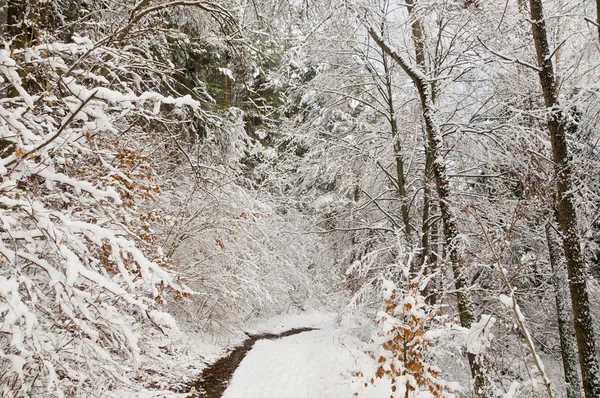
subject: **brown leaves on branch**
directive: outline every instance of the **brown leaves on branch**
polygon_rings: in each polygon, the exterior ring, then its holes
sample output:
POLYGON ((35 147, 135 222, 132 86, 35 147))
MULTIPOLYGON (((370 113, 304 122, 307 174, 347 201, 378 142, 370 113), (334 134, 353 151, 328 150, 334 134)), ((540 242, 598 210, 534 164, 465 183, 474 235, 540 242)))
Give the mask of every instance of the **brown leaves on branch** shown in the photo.
MULTIPOLYGON (((414 285, 409 291, 404 293, 400 299, 397 298, 398 293, 395 288, 384 300, 385 316, 381 316, 377 323, 381 327, 376 336, 377 340, 384 339, 379 349, 370 353, 379 365, 374 375, 365 386, 375 383, 375 378, 379 379, 388 378, 391 382, 391 390, 393 394, 399 389, 405 392, 405 397, 409 397, 412 391, 428 391, 433 397, 447 397, 451 392, 442 381, 438 380, 439 370, 428 363, 428 354, 433 347, 434 341, 426 332, 437 322, 438 311, 426 304, 414 285)), ((356 372, 356 376, 362 376, 362 372, 356 372)))

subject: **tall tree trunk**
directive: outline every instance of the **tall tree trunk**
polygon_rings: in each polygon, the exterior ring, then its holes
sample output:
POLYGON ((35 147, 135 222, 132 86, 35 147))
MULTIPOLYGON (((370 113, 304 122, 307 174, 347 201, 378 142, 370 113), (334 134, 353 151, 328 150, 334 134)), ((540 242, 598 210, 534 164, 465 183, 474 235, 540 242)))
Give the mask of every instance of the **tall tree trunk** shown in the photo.
MULTIPOLYGON (((392 85, 393 85, 390 69, 388 63, 388 54, 382 53, 382 60, 385 76, 385 99, 387 103, 389 115, 389 120, 392 136, 394 140, 394 152, 396 167, 396 174, 398 193, 401 203, 401 216, 404 228, 404 232, 409 245, 412 241, 411 235, 412 229, 410 222, 408 207, 408 200, 406 192, 406 178, 404 170, 404 161, 398 128, 393 99, 392 85)), ((382 36, 384 31, 383 23, 382 25, 382 36)))
POLYGON ((8 20, 7 16, 8 6, 7 0, 0 0, 0 34, 3 38, 7 38, 8 36, 8 20))
MULTIPOLYGON (((406 0, 406 4, 409 15, 412 19, 411 25, 411 29, 413 41, 415 48, 415 58, 418 68, 425 73, 426 69, 425 57, 424 36, 424 29, 421 21, 415 14, 415 0, 406 0)), ((432 95, 432 102, 433 100, 433 93, 432 95)))
MULTIPOLYGON (((393 87, 392 72, 389 63, 389 57, 382 49, 382 64, 384 71, 383 88, 379 88, 380 93, 384 99, 388 109, 390 127, 394 143, 394 154, 396 169, 397 192, 400 200, 400 208, 402 223, 404 230, 404 234, 409 247, 413 246, 413 229, 410 222, 409 205, 406 189, 406 175, 404 169, 404 158, 402 152, 401 138, 399 133, 395 110, 393 95, 393 87)), ((411 280, 417 273, 417 263, 413 260, 410 265, 410 270, 411 280)), ((382 21, 380 28, 381 37, 384 37, 386 29, 385 21, 382 21)), ((390 4, 386 2, 386 8, 390 4)))
MULTIPOLYGON (((463 265, 456 247, 456 242, 458 235, 455 217, 449 203, 450 197, 450 192, 445 163, 440 155, 441 143, 441 136, 436 119, 436 115, 433 104, 431 87, 428 80, 422 71, 411 64, 388 46, 375 30, 371 28, 369 33, 378 46, 398 64, 410 78, 417 89, 419 95, 428 143, 428 147, 434 160, 432 169, 438 196, 443 228, 446 252, 451 263, 457 296, 459 314, 461 325, 466 328, 470 328, 473 322, 473 314, 470 295, 465 289, 468 285, 463 265)), ((474 353, 467 354, 472 375, 475 380, 475 391, 478 396, 484 396, 485 379, 481 367, 474 353)))
POLYGON ((600 0, 596 0, 596 8, 597 14, 596 23, 598 34, 599 42, 600 40, 600 0))
MULTIPOLYGON (((422 230, 421 247, 422 251, 418 263, 419 267, 423 265, 427 255, 429 242, 429 225, 428 221, 430 213, 431 193, 429 181, 432 174, 433 158, 431 147, 431 143, 426 134, 424 138, 425 142, 426 162, 424 172, 424 184, 423 197, 422 230)), ((415 50, 415 59, 417 66, 423 73, 427 73, 427 69, 425 53, 424 37, 424 29, 421 20, 415 15, 415 0, 406 0, 407 11, 412 19, 411 26, 411 32, 415 50)), ((431 93, 431 102, 435 104, 435 94, 434 83, 430 83, 431 93)), ((435 302, 435 297, 431 297, 430 302, 435 302)), ((424 293, 426 297, 429 297, 426 290, 424 293)))
POLYGON ((547 123, 551 140, 552 152, 555 170, 557 197, 557 216, 560 229, 563 236, 563 246, 568 274, 574 320, 575 332, 578 347, 580 364, 583 380, 584 391, 587 398, 600 397, 600 384, 595 339, 586 282, 587 277, 584 265, 577 228, 576 212, 573 201, 572 185, 572 172, 570 163, 565 130, 567 119, 565 113, 560 109, 554 70, 543 12, 542 0, 529 0, 532 31, 535 44, 538 64, 540 68, 539 77, 545 103, 548 112, 547 123))
MULTIPOLYGON (((386 51, 395 60, 410 77, 419 92, 425 125, 427 146, 427 151, 430 158, 439 201, 445 243, 444 247, 452 266, 454 281, 457 292, 458 307, 461 324, 464 328, 469 328, 473 322, 473 315, 470 295, 464 290, 468 285, 461 260, 456 247, 456 240, 458 233, 455 217, 448 203, 450 191, 445 165, 440 157, 441 137, 435 117, 434 105, 435 99, 435 91, 432 83, 427 80, 425 73, 427 73, 424 28, 421 20, 415 13, 416 0, 406 0, 406 4, 409 15, 412 19, 411 24, 412 39, 415 50, 416 69, 412 67, 401 57, 395 53, 395 58, 388 46, 386 51), (412 74, 407 69, 413 69, 412 74)), ((475 391, 478 396, 484 396, 485 380, 481 367, 475 355, 471 353, 467 353, 470 369, 475 382, 475 391)))
POLYGON ((555 290, 555 296, 558 326, 565 381, 567 388, 567 398, 582 398, 581 381, 577 369, 578 364, 576 343, 573 334, 573 319, 569 309, 569 299, 566 291, 568 284, 562 258, 562 251, 558 241, 558 237, 551 223, 547 222, 545 228, 550 263, 553 276, 552 280, 555 290))
MULTIPOLYGON (((418 265, 422 266, 426 265, 426 270, 429 275, 434 274, 437 270, 437 259, 432 254, 432 240, 435 239, 435 224, 431 220, 432 209, 431 190, 431 182, 430 182, 432 171, 433 159, 428 148, 426 146, 426 160, 424 174, 423 204, 422 217, 421 244, 421 252, 418 261, 418 265)), ((435 281, 431 278, 424 290, 423 294, 426 298, 427 303, 431 305, 435 305, 437 301, 436 292, 431 290, 435 285, 435 281)))

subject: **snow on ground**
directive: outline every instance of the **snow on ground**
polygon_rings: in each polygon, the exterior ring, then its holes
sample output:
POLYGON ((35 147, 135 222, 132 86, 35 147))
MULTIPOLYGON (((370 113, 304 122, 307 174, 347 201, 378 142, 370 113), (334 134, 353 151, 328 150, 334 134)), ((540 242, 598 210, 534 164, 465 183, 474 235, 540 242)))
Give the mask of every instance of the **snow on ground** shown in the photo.
POLYGON ((333 328, 336 320, 337 314, 333 313, 309 312, 303 312, 296 314, 286 314, 280 315, 264 320, 257 321, 254 325, 246 329, 247 333, 254 334, 269 333, 278 334, 292 329, 309 327, 322 328, 333 328))
POLYGON ((166 336, 155 330, 148 330, 140 341, 144 350, 136 379, 114 391, 107 394, 112 398, 165 398, 188 397, 186 382, 196 379, 206 365, 216 361, 220 357, 226 354, 227 346, 237 344, 243 340, 243 334, 221 341, 208 334, 190 331, 183 332, 178 336, 166 336))
MULTIPOLYGON (((352 398, 357 391, 359 398, 389 398, 392 391, 388 380, 376 380, 375 386, 363 387, 367 377, 354 377, 358 370, 370 377, 374 374, 377 364, 363 351, 364 344, 350 329, 346 318, 340 325, 336 314, 310 313, 282 315, 259 321, 245 331, 250 334, 272 333, 277 334, 294 328, 314 327, 319 329, 279 339, 257 341, 235 372, 222 398, 352 398)), ((153 358, 145 357, 140 368, 140 378, 126 389, 120 389, 109 394, 110 398, 181 398, 189 396, 188 391, 173 392, 168 390, 177 387, 198 376, 204 367, 226 353, 226 348, 222 342, 211 341, 211 336, 204 334, 186 333, 174 342, 158 334, 146 337, 151 340, 161 339, 160 344, 154 344, 153 358)), ((237 333, 226 345, 232 346, 240 343, 237 333)))
MULTIPOLYGON (((248 337, 240 330, 232 330, 228 333, 219 333, 215 335, 205 332, 196 331, 191 325, 180 325, 182 332, 179 336, 167 336, 155 330, 147 330, 140 342, 143 350, 142 361, 139 368, 137 380, 133 380, 127 385, 106 393, 111 398, 166 398, 185 397, 189 395, 185 385, 188 381, 196 379, 207 365, 212 363, 227 353, 227 349, 240 344, 248 337), (181 390, 181 394, 169 390, 181 390)), ((296 314, 292 313, 255 321, 252 327, 246 328, 246 332, 251 334, 270 333, 276 334, 298 327, 320 327, 334 324, 335 314, 325 314, 317 312, 303 313, 296 314)))
POLYGON ((112 393, 109 397, 119 398, 117 397, 124 398, 185 398, 190 395, 187 393, 176 393, 169 391, 153 390, 145 389, 138 391, 128 390, 122 389, 112 393))
MULTIPOLYGON (((262 340, 257 342, 235 372, 229 386, 222 397, 225 398, 351 398, 355 392, 359 391, 359 397, 370 398, 388 398, 390 394, 390 384, 382 381, 379 386, 361 389, 364 378, 354 378, 354 372, 368 367, 373 362, 361 349, 362 343, 356 338, 347 334, 342 330, 334 327, 331 317, 322 316, 319 322, 309 326, 322 325, 323 329, 274 340, 262 340)), ((301 326, 300 322, 293 325, 301 326)), ((292 319, 287 320, 293 323, 292 319)))

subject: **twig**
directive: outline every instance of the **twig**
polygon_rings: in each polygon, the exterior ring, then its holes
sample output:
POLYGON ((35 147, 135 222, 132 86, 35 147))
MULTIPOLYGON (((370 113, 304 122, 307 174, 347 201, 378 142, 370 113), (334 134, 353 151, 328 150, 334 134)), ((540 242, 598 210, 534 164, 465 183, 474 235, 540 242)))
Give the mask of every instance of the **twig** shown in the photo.
POLYGON ((377 201, 377 200, 371 197, 364 189, 360 188, 361 191, 370 199, 372 203, 374 203, 379 210, 393 223, 393 225, 399 229, 403 229, 403 227, 399 224, 397 222, 392 215, 388 213, 385 209, 383 209, 377 201))
POLYGON ((532 64, 521 60, 517 58, 512 58, 508 56, 491 49, 483 43, 483 42, 478 36, 477 39, 482 46, 487 50, 498 57, 504 60, 521 65, 534 70, 539 73, 543 71, 542 70, 541 68, 532 64))
POLYGON ((593 20, 588 17, 584 17, 584 19, 587 23, 588 22, 597 27, 600 27, 600 24, 597 22, 593 20))
POLYGON ((19 160, 24 158, 42 149, 48 145, 61 135, 64 130, 65 130, 75 117, 83 108, 96 94, 98 90, 96 90, 86 99, 81 103, 77 109, 73 112, 71 114, 66 121, 51 138, 46 141, 23 155, 19 157, 14 159, 5 165, 5 167, 11 166, 19 160))
MULTIPOLYGON (((491 251, 499 273, 504 284, 508 290, 511 301, 511 308, 513 312, 519 328, 525 340, 533 359, 539 374, 542 379, 547 391, 549 398, 553 398, 551 383, 544 369, 544 365, 536 352, 532 337, 529 332, 524 323, 524 319, 514 293, 514 289, 511 284, 501 263, 502 253, 508 244, 504 243, 498 252, 494 247, 480 217, 475 214, 471 208, 466 208, 467 212, 472 216, 480 227, 483 235, 488 246, 491 251)), ((507 242, 510 234, 518 218, 516 211, 510 226, 506 234, 507 242)))

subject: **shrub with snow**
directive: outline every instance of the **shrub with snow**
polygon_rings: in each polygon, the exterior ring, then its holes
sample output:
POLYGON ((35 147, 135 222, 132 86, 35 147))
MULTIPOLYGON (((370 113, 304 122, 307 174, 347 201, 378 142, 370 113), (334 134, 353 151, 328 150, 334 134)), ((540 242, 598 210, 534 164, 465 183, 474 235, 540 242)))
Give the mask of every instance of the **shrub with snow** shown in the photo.
POLYGON ((460 387, 455 383, 449 383, 440 378, 441 370, 431 363, 431 353, 439 339, 446 334, 449 319, 441 315, 438 309, 426 303, 425 298, 421 296, 416 286, 411 286, 406 290, 398 290, 393 282, 385 280, 383 284, 383 294, 385 309, 377 314, 378 329, 374 335, 370 348, 370 354, 377 363, 377 370, 365 385, 374 384, 376 379, 388 378, 391 382, 391 397, 395 398, 424 397, 455 397, 454 392, 460 387))
POLYGON ((169 296, 187 295, 189 291, 175 280, 169 263, 156 243, 151 225, 166 221, 164 216, 148 211, 145 203, 153 201, 159 191, 151 167, 134 142, 119 142, 133 119, 150 117, 159 113, 163 103, 183 107, 199 105, 188 98, 178 99, 140 90, 134 73, 121 68, 120 62, 136 56, 129 53, 94 45, 90 40, 76 37, 73 43, 42 44, 14 51, 0 50, 0 191, 0 396, 70 396, 87 389, 93 384, 117 380, 124 371, 137 369, 140 359, 138 325, 147 324, 173 327, 172 319, 161 312, 158 306, 169 296))

